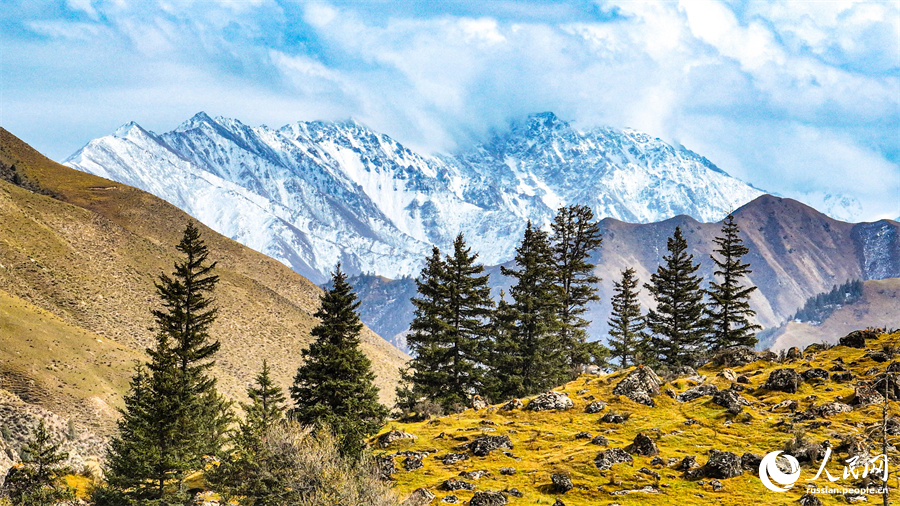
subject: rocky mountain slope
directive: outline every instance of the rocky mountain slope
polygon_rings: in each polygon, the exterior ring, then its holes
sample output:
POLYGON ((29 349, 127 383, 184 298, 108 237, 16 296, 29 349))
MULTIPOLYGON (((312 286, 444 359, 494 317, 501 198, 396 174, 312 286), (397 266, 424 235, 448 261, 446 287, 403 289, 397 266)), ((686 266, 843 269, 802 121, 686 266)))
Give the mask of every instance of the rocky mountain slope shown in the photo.
MULTIPOLYGON (((149 311, 157 305, 154 283, 160 273, 169 273, 178 255, 175 248, 189 216, 174 206, 144 191, 68 168, 47 159, 8 132, 0 128, 0 341, 0 387, 27 403, 73 419, 77 428, 103 435, 109 433, 136 360, 145 360, 144 349, 153 343, 153 322, 149 311)), ((215 295, 220 314, 210 333, 222 342, 215 370, 220 389, 231 399, 240 399, 264 359, 268 360, 277 383, 287 388, 300 362, 301 350, 309 344, 320 288, 282 264, 201 226, 201 230, 221 279, 215 295)), ((408 358, 367 328, 363 336, 363 348, 373 363, 383 401, 390 405, 400 366, 408 358)))
POLYGON ((871 280, 863 283, 863 293, 860 299, 837 309, 818 325, 804 322, 789 321, 775 330, 767 337, 766 344, 775 351, 817 342, 836 343, 839 337, 845 335, 852 330, 869 326, 889 328, 900 328, 900 278, 892 278, 881 280, 871 280))
POLYGON ((250 127, 230 118, 211 118, 201 112, 172 131, 156 135, 131 122, 107 137, 95 139, 64 162, 71 167, 143 189, 170 202, 222 234, 281 261, 315 282, 325 282, 329 270, 340 260, 349 274, 368 273, 394 278, 417 274, 425 254, 433 243, 445 249, 461 231, 489 265, 510 260, 527 219, 545 226, 562 204, 587 204, 600 216, 647 223, 683 214, 712 222, 762 193, 723 172, 708 160, 682 147, 674 147, 640 132, 602 128, 580 131, 551 113, 536 114, 512 124, 483 143, 457 153, 426 156, 414 152, 394 140, 354 122, 299 122, 279 128, 250 127))
MULTIPOLYGON (((435 499, 408 504, 491 504, 622 505, 797 504, 807 486, 838 488, 877 487, 880 482, 862 477, 862 461, 880 454, 881 395, 869 389, 886 371, 900 371, 900 355, 891 358, 881 350, 900 345, 900 334, 871 334, 847 342, 864 348, 844 346, 796 350, 781 362, 774 354, 755 354, 748 350, 724 354, 719 361, 672 379, 660 379, 647 368, 634 368, 610 374, 586 375, 549 393, 420 422, 390 424, 372 441, 385 473, 390 473, 400 495, 435 499), (760 458, 779 449, 799 460, 799 474, 793 487, 782 493, 765 489, 759 477, 760 458), (815 479, 828 447, 832 449, 825 468, 838 481, 832 482, 823 474, 815 479), (843 475, 844 467, 852 457, 859 457, 855 475, 843 475)), ((841 504, 859 502, 858 494, 838 492, 816 494, 819 501, 798 504, 841 504)), ((892 446, 890 468, 891 501, 899 500, 896 453, 892 446)), ((896 444, 900 426, 895 418, 888 424, 892 445, 896 444)), ((900 415, 896 389, 888 406, 893 417, 900 415)), ((867 502, 881 504, 881 495, 871 495, 867 502)))
MULTIPOLYGON (((871 223, 852 224, 835 220, 797 201, 764 195, 734 211, 743 239, 751 251, 746 259, 751 265, 750 281, 759 287, 750 301, 759 322, 764 327, 778 326, 797 311, 808 298, 849 280, 874 280, 900 277, 900 224, 887 220, 871 223)), ((694 258, 703 265, 699 272, 706 280, 712 277, 713 264, 709 257, 714 247, 713 238, 720 233, 721 223, 702 223, 685 215, 660 222, 644 224, 628 223, 613 219, 602 219, 603 246, 593 258, 597 275, 603 279, 599 286, 601 301, 590 307, 588 318, 594 321, 589 333, 598 340, 605 337, 614 281, 620 279, 622 269, 633 267, 642 282, 648 281, 666 253, 666 242, 677 226, 681 226, 694 258)), ((376 296, 370 294, 367 281, 359 280, 360 296, 367 307, 367 323, 387 337, 397 328, 397 319, 411 314, 412 306, 401 294, 409 292, 408 281, 380 282, 376 296), (369 315, 396 315, 389 325, 369 315)), ((511 281, 501 275, 498 267, 489 267, 495 296, 502 287, 507 289, 511 281)), ((641 302, 645 310, 652 302, 646 290, 642 290, 641 302)))

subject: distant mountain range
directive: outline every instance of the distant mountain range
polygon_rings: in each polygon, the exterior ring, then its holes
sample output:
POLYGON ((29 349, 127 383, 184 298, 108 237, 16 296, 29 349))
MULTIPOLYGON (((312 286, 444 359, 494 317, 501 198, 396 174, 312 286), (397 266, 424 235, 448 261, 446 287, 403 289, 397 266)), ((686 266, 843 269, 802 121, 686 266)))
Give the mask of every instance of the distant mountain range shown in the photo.
MULTIPOLYGON (((750 299, 759 323, 766 327, 776 327, 792 316, 809 298, 850 280, 877 280, 900 277, 900 223, 891 220, 853 224, 835 220, 797 201, 764 195, 743 206, 734 212, 743 239, 750 249, 747 258, 753 271, 748 280, 759 288, 750 299)), ((642 283, 648 281, 666 253, 666 242, 678 225, 682 228, 695 261, 703 264, 699 273, 708 281, 712 276, 712 239, 720 233, 721 223, 702 223, 685 215, 660 222, 645 224, 627 223, 609 218, 602 220, 603 246, 593 258, 597 275, 603 279, 599 286, 601 301, 589 307, 588 319, 593 321, 588 333, 595 339, 605 339, 613 285, 626 267, 634 267, 642 283)), ((412 321, 412 306, 406 299, 416 288, 411 280, 383 281, 374 282, 365 275, 352 280, 362 300, 363 318, 375 331, 396 344, 403 344, 400 320, 412 321)), ((508 288, 511 280, 501 275, 499 265, 487 268, 495 296, 503 288, 508 288)), ((642 289, 641 302, 645 311, 651 301, 646 290, 642 289)), ((888 325, 882 317, 870 325, 888 325)), ((893 300, 895 314, 900 305, 900 300, 893 300)), ((900 319, 895 319, 895 326, 900 327, 900 319)))
POLYGON ((509 261, 528 219, 544 227, 561 205, 588 204, 598 216, 645 224, 685 214, 701 221, 715 221, 763 193, 724 172, 705 158, 681 146, 672 146, 641 132, 601 127, 581 132, 551 113, 536 114, 518 121, 481 144, 451 154, 423 155, 355 122, 299 122, 279 128, 250 127, 234 119, 211 118, 201 112, 171 132, 156 135, 131 122, 110 135, 92 141, 64 162, 71 167, 143 189, 176 205, 220 233, 279 260, 315 282, 323 282, 339 260, 350 274, 367 273, 394 278, 418 274, 422 260, 433 243, 445 250, 460 231, 488 265, 509 261))

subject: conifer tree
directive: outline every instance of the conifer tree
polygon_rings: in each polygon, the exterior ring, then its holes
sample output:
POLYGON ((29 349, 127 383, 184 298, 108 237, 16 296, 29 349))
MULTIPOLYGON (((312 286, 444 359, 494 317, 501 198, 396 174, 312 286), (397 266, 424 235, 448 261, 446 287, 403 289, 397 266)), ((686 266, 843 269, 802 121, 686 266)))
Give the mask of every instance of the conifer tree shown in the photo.
POLYGON ((339 263, 332 277, 332 285, 321 297, 321 306, 314 315, 320 322, 310 331, 315 341, 302 352, 304 363, 298 368, 291 391, 294 406, 291 412, 292 418, 300 423, 331 431, 339 438, 342 454, 352 457, 360 456, 365 445, 364 439, 380 429, 388 412, 378 401, 378 388, 374 385, 375 378, 370 361, 360 349, 360 333, 363 327, 357 310, 360 304, 339 263))
POLYGON ((622 272, 621 280, 614 283, 614 294, 611 299, 612 307, 611 317, 608 321, 609 327, 609 341, 612 356, 619 359, 621 368, 625 368, 631 365, 636 365, 647 352, 642 349, 643 341, 642 336, 645 324, 638 298, 639 290, 634 268, 628 268, 622 272))
POLYGON ((284 419, 285 411, 285 397, 281 388, 274 384, 270 374, 270 370, 266 360, 264 358, 261 370, 255 378, 255 384, 246 390, 251 403, 242 405, 245 416, 239 427, 241 438, 246 440, 249 445, 261 439, 266 432, 276 424, 284 419))
POLYGON ((512 301, 506 311, 515 328, 509 337, 497 342, 492 373, 501 379, 497 389, 502 398, 530 395, 560 384, 567 379, 569 372, 567 348, 562 339, 560 331, 562 326, 559 319, 562 291, 556 282, 553 260, 547 233, 533 227, 529 220, 521 244, 516 248, 515 268, 500 267, 504 275, 514 277, 517 281, 510 291, 512 301))
POLYGON ((411 325, 412 334, 406 339, 416 356, 410 364, 414 392, 439 404, 447 411, 456 411, 464 407, 471 395, 484 392, 484 367, 490 344, 490 328, 488 324, 493 304, 483 265, 476 263, 477 257, 466 244, 460 233, 454 242, 454 253, 442 259, 436 247, 427 261, 417 285, 419 296, 411 300, 416 307, 416 315, 411 325))
POLYGON ((701 265, 693 263, 693 255, 687 253, 687 243, 682 234, 680 227, 676 227, 674 234, 667 242, 668 256, 663 257, 665 264, 659 266, 657 272, 652 274, 650 282, 643 285, 655 297, 656 308, 649 310, 646 319, 648 330, 652 333, 651 344, 660 362, 671 368, 694 365, 709 330, 709 323, 705 317, 703 301, 703 292, 700 287, 701 278, 695 274, 701 265))
POLYGON ((750 319, 757 314, 749 306, 749 298, 751 293, 756 290, 756 286, 745 287, 740 282, 740 278, 750 274, 749 263, 742 263, 741 258, 749 252, 739 235, 739 227, 730 213, 723 224, 722 235, 713 239, 718 247, 714 251, 719 257, 710 255, 716 267, 714 275, 722 278, 721 284, 712 280, 708 292, 710 299, 707 309, 711 323, 710 348, 714 350, 737 345, 753 346, 758 342, 754 331, 761 330, 761 326, 751 323, 750 319))
POLYGON ((48 506, 55 505, 62 501, 75 499, 75 491, 65 483, 64 476, 71 471, 62 464, 68 458, 68 454, 60 451, 60 446, 54 442, 42 418, 30 438, 20 452, 23 464, 10 470, 4 484, 13 506, 48 506))
POLYGON ((559 209, 551 227, 553 233, 551 240, 552 255, 557 278, 557 283, 562 293, 562 298, 559 308, 559 317, 561 338, 567 350, 569 364, 575 371, 593 362, 603 364, 610 351, 600 344, 587 342, 585 328, 591 323, 582 316, 587 310, 587 303, 599 300, 596 285, 601 279, 593 274, 594 266, 589 260, 591 254, 602 245, 599 223, 595 221, 593 213, 587 205, 570 205, 559 209))
POLYGON ((211 295, 219 278, 211 273, 216 264, 207 263, 209 252, 194 224, 189 222, 176 249, 184 255, 184 259, 176 263, 172 276, 161 275, 156 287, 164 309, 153 311, 157 327, 156 346, 147 350, 151 360, 145 369, 139 368, 133 379, 119 426, 119 433, 111 442, 108 454, 108 482, 133 499, 161 499, 174 502, 183 496, 183 479, 187 472, 201 467, 203 455, 215 455, 220 452, 231 417, 229 404, 216 390, 216 380, 207 373, 214 363, 213 356, 219 349, 219 342, 210 340, 209 328, 217 316, 211 295), (176 481, 174 487, 167 488, 167 482, 176 481))

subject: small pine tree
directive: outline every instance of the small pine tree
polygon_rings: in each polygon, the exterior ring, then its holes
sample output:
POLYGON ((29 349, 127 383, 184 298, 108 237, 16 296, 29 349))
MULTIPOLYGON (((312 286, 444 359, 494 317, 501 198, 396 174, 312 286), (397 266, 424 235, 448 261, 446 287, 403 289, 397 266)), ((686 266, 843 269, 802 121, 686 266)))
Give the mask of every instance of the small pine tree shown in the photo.
POLYGON ((60 446, 54 443, 43 419, 41 419, 38 426, 32 433, 31 438, 21 450, 22 465, 10 470, 4 484, 13 506, 49 506, 75 498, 75 491, 65 483, 64 478, 71 470, 61 464, 68 458, 68 454, 60 451, 60 446))
POLYGON ((546 233, 533 227, 529 220, 521 244, 517 247, 515 261, 517 268, 501 267, 501 272, 518 280, 510 291, 512 302, 503 310, 511 333, 497 342, 491 372, 498 380, 497 392, 501 398, 519 397, 533 394, 563 383, 569 376, 567 348, 560 333, 561 325, 559 318, 562 292, 557 284, 550 244, 546 233))
POLYGON ((593 363, 604 365, 610 350, 597 343, 587 343, 586 327, 591 323, 583 317, 588 303, 599 300, 596 285, 601 279, 593 274, 594 266, 589 260, 591 254, 601 246, 602 240, 599 223, 595 221, 593 213, 588 206, 578 205, 571 205, 559 209, 551 226, 552 232, 551 244, 553 261, 562 298, 559 308, 560 333, 568 354, 568 361, 573 370, 578 371, 584 366, 593 363))
POLYGON ((687 253, 688 245, 682 234, 680 227, 676 227, 674 234, 667 242, 668 256, 664 256, 665 265, 660 265, 656 273, 652 273, 650 283, 645 283, 644 287, 652 294, 656 302, 656 308, 648 311, 646 319, 647 326, 652 335, 651 344, 659 362, 671 368, 694 365, 698 358, 697 353, 702 351, 702 345, 709 331, 709 323, 705 317, 703 301, 703 292, 700 287, 701 277, 694 275, 701 265, 693 263, 693 255, 687 253))
POLYGON ((255 379, 255 385, 248 388, 247 393, 251 403, 242 405, 245 413, 245 418, 239 425, 241 436, 249 444, 259 441, 270 428, 284 419, 285 411, 285 397, 281 388, 273 383, 267 361, 263 359, 262 368, 255 379))
POLYGON ((292 418, 302 424, 333 431, 339 439, 341 450, 345 455, 355 457, 361 455, 365 445, 364 439, 378 431, 387 415, 387 410, 378 401, 378 388, 374 385, 375 378, 370 361, 359 348, 362 326, 358 312, 359 303, 339 264, 332 276, 332 287, 321 296, 321 306, 314 316, 321 321, 310 331, 315 340, 308 349, 303 350, 304 364, 298 368, 291 391, 294 406, 291 412, 292 418))
POLYGON ((153 499, 179 501, 184 498, 183 480, 188 471, 202 467, 202 456, 219 454, 231 419, 230 404, 216 390, 216 380, 207 373, 214 363, 212 356, 220 349, 218 341, 210 341, 209 328, 217 316, 211 296, 219 278, 211 273, 216 264, 207 264, 209 251, 193 223, 188 223, 177 249, 184 255, 184 260, 176 262, 173 276, 161 275, 156 287, 164 309, 152 311, 158 328, 155 347, 147 350, 151 359, 145 370, 140 367, 133 378, 119 426, 119 433, 111 442, 107 457, 109 484, 131 499, 153 499), (167 487, 168 482, 175 480, 175 487, 167 487))
POLYGON ((722 278, 722 283, 711 282, 708 292, 710 299, 707 309, 711 324, 710 347, 712 351, 735 345, 753 346, 758 342, 754 331, 761 330, 761 326, 751 323, 750 319, 757 314, 751 309, 748 301, 751 293, 756 290, 756 286, 745 287, 738 281, 752 272, 749 268, 749 263, 742 263, 741 258, 749 252, 739 235, 739 227, 730 213, 723 224, 722 235, 713 239, 718 248, 713 251, 720 257, 710 255, 717 268, 713 274, 722 278))
POLYGON ((646 353, 642 348, 642 335, 645 325, 641 312, 641 308, 638 298, 639 290, 634 268, 628 268, 622 272, 621 281, 614 282, 614 294, 611 300, 612 306, 611 316, 608 322, 610 328, 609 333, 609 343, 612 350, 611 355, 619 359, 621 368, 625 368, 631 365, 636 365, 646 353))

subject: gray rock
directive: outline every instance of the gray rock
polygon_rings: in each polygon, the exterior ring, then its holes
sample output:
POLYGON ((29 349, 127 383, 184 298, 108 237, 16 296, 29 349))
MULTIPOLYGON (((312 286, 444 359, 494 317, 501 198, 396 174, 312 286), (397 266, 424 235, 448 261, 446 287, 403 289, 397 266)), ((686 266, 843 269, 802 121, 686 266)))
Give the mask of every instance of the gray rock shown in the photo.
POLYGON ((422 457, 415 455, 408 455, 403 462, 403 466, 405 470, 409 471, 413 471, 423 467, 422 457))
POLYGON ((469 506, 505 506, 508 502, 505 496, 501 492, 491 491, 479 491, 474 494, 473 498, 469 501, 469 506))
POLYGON ((585 407, 585 412, 589 414, 593 414, 598 413, 604 409, 608 406, 602 401, 593 401, 585 407))
POLYGON ((793 369, 785 368, 776 370, 771 372, 765 384, 765 388, 769 390, 780 391, 788 393, 795 393, 799 387, 801 382, 801 376, 793 369))
POLYGON ((459 447, 458 449, 468 449, 474 456, 484 457, 490 454, 490 452, 499 448, 503 448, 513 450, 513 445, 509 437, 505 435, 497 436, 489 435, 480 437, 459 447))
POLYGON ((467 482, 463 480, 459 480, 455 478, 449 478, 442 483, 440 487, 443 490, 453 491, 464 490, 472 490, 476 487, 474 484, 467 482))
POLYGON ((645 467, 644 467, 640 469, 639 468, 638 473, 644 474, 651 477, 656 480, 660 480, 660 474, 657 472, 645 467))
POLYGON ((848 382, 852 380, 854 376, 851 372, 836 372, 831 374, 831 380, 837 382, 848 382))
POLYGON ((409 497, 401 503, 401 506, 425 506, 431 504, 435 497, 433 493, 424 488, 420 488, 413 491, 409 497))
POLYGON ((681 461, 676 467, 677 470, 687 471, 698 467, 699 466, 694 455, 689 455, 684 457, 681 461))
POLYGON ((709 483, 712 489, 712 490, 717 492, 723 490, 724 486, 723 485, 720 481, 716 479, 712 479, 709 483))
POLYGON ((487 402, 479 395, 474 395, 471 402, 473 410, 478 411, 487 408, 488 406, 487 402))
POLYGON ((444 497, 441 502, 446 503, 454 504, 459 502, 459 500, 457 496, 453 494, 451 494, 444 497))
POLYGON ((524 405, 521 400, 517 399, 512 399, 503 405, 500 409, 502 411, 511 411, 517 409, 523 409, 524 405))
POLYGON ((398 471, 393 457, 388 455, 375 458, 375 462, 379 475, 382 480, 390 480, 394 474, 398 471))
POLYGON ((855 407, 862 407, 872 405, 882 404, 884 400, 883 395, 868 385, 859 385, 855 387, 853 398, 849 401, 849 405, 855 407))
POLYGON ((866 339, 877 339, 877 335, 874 331, 868 330, 858 330, 852 332, 845 336, 839 339, 838 345, 861 349, 866 347, 866 339))
POLYGON ((500 473, 502 475, 508 476, 517 474, 516 473, 516 469, 512 467, 502 467, 498 469, 500 473))
POLYGON ((721 350, 715 354, 711 361, 713 365, 717 366, 734 367, 739 367, 758 360, 758 354, 752 348, 745 346, 733 346, 721 350))
POLYGON ((802 357, 802 353, 798 347, 794 346, 795 347, 792 347, 787 351, 786 356, 789 360, 794 360, 803 358, 802 357))
POLYGON ((565 393, 553 391, 550 391, 539 395, 529 402, 526 409, 532 411, 559 410, 566 410, 571 409, 574 405, 573 401, 565 393))
POLYGON ((743 471, 741 467, 741 459, 735 454, 731 452, 725 452, 713 449, 711 452, 708 461, 703 467, 703 475, 710 478, 725 479, 741 475, 743 471))
POLYGON ((559 473, 555 473, 551 475, 551 481, 553 485, 553 492, 564 494, 573 488, 574 486, 571 479, 568 475, 559 473))
POLYGON ((655 442, 648 436, 642 433, 638 433, 634 439, 633 442, 628 448, 629 453, 634 455, 649 456, 651 457, 659 454, 658 448, 655 442))
POLYGON ((575 434, 575 439, 591 439, 593 438, 593 434, 589 432, 583 431, 575 434))
POLYGON ((624 415, 610 411, 605 414, 600 419, 600 423, 610 423, 619 424, 623 423, 627 420, 624 415))
POLYGON ((520 498, 524 496, 524 494, 516 488, 506 489, 505 494, 510 496, 520 498))
POLYGON ((451 465, 463 460, 467 460, 469 458, 468 454, 464 453, 449 453, 440 460, 446 465, 451 465))
POLYGON ((747 470, 754 471, 759 469, 759 466, 762 460, 762 457, 756 454, 747 452, 741 456, 741 465, 742 469, 747 470))
POLYGON ((409 439, 414 440, 417 436, 395 429, 383 434, 378 437, 377 443, 380 448, 386 448, 396 441, 404 439, 409 439))
POLYGON ((700 397, 712 395, 719 391, 715 385, 709 384, 702 384, 689 388, 675 397, 680 402, 687 402, 696 399, 700 397))
POLYGON ((613 394, 625 396, 635 402, 653 407, 655 407, 655 402, 651 399, 659 394, 662 382, 658 376, 649 367, 639 366, 634 369, 614 387, 613 394))
POLYGON ((607 450, 599 452, 594 461, 595 466, 602 471, 609 470, 613 465, 621 463, 633 463, 633 457, 627 452, 619 448, 611 448, 607 450))
POLYGON ((591 439, 591 444, 603 446, 607 446, 609 444, 608 440, 605 436, 601 435, 598 435, 591 439))
POLYGON ((815 494, 807 493, 800 497, 799 502, 800 506, 823 506, 822 502, 815 494))
POLYGON ((730 390, 722 390, 717 392, 713 395, 712 402, 726 408, 728 412, 735 415, 739 413, 743 410, 743 406, 749 404, 746 400, 744 400, 736 391, 728 389, 730 390))
POLYGON ((465 471, 460 473, 459 476, 462 478, 470 480, 478 480, 486 476, 490 476, 490 471, 484 470, 474 470, 472 471, 465 471))
POLYGON ((819 368, 813 368, 805 370, 801 373, 801 377, 806 381, 816 378, 819 378, 827 380, 829 377, 829 373, 825 369, 819 368))

